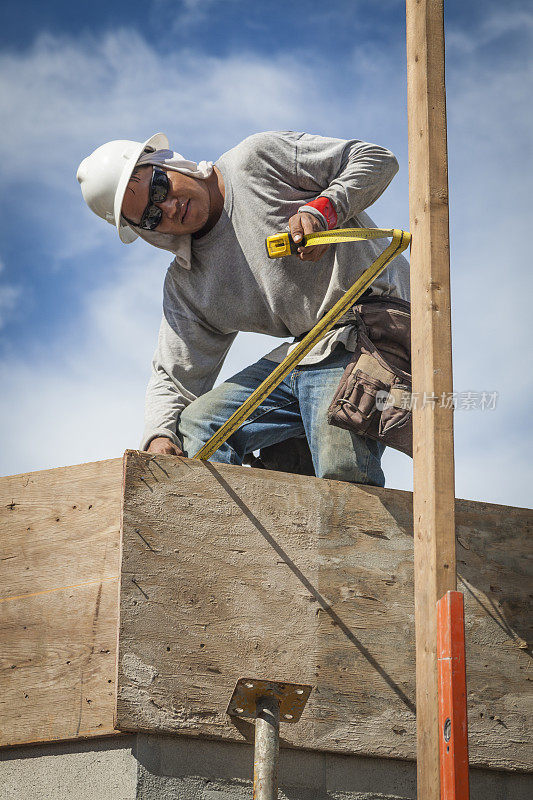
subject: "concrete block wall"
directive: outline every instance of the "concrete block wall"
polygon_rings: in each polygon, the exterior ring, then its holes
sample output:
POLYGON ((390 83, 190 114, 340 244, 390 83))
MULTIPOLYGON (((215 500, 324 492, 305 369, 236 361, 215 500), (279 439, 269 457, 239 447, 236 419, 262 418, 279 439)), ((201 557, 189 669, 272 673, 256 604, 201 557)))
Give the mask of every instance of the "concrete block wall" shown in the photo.
MULTIPOLYGON (((78 742, 45 744, 6 749, 0 752, 0 800, 138 800, 252 800, 253 751, 249 745, 195 739, 182 736, 161 736, 139 734, 78 742)), ((346 756, 298 750, 281 749, 279 800, 416 800, 416 771, 413 762, 395 760, 346 756)), ((533 795, 533 774, 473 769, 471 773, 471 800, 529 800, 533 795)))

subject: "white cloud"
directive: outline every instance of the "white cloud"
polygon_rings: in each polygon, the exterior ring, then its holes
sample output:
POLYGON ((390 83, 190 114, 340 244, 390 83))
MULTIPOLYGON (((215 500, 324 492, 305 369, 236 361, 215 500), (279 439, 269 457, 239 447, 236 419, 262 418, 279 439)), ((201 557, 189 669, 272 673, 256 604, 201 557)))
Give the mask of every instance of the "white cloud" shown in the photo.
MULTIPOLYGON (((0 280, 0 330, 4 327, 12 316, 22 291, 21 287, 12 284, 5 281, 0 280)), ((0 259, 0 275, 5 269, 5 263, 0 259)))
POLYGON ((0 284, 0 329, 4 327, 16 306, 19 297, 21 293, 20 287, 0 284))
MULTIPOLYGON (((247 53, 222 59, 184 50, 160 57, 135 30, 120 30, 97 39, 86 37, 77 40, 41 35, 29 52, 22 55, 10 53, 0 57, 1 87, 5 105, 5 122, 0 133, 2 147, 12 147, 15 141, 19 158, 2 165, 8 176, 35 169, 35 159, 44 168, 46 181, 64 188, 65 177, 76 162, 107 138, 146 138, 157 129, 166 130, 180 149, 200 156, 206 147, 216 152, 233 144, 233 133, 244 126, 253 130, 280 125, 290 118, 298 122, 302 115, 294 108, 291 76, 299 65, 289 57, 273 60, 264 60, 247 53)), ((311 70, 300 68, 304 76, 311 70)))
POLYGON ((448 55, 463 54, 471 54, 492 43, 509 33, 531 32, 533 28, 533 14, 524 9, 513 8, 506 8, 505 11, 492 11, 482 18, 479 24, 474 31, 465 27, 453 27, 447 34, 446 40, 448 55))
MULTIPOLYGON (((2 161, 4 188, 16 175, 33 176, 38 153, 40 196, 53 198, 37 209, 24 200, 22 211, 47 225, 50 269, 62 265, 71 270, 94 269, 96 287, 81 300, 79 318, 57 341, 26 344, 0 364, 0 411, 4 425, 0 472, 7 473, 119 455, 125 447, 135 446, 139 437, 144 389, 158 325, 165 256, 141 243, 124 248, 107 227, 84 207, 73 175, 79 161, 95 147, 110 138, 145 138, 158 129, 169 133, 173 147, 193 158, 213 158, 254 130, 279 128, 305 129, 340 136, 358 136, 386 144, 401 157, 401 174, 371 212, 379 224, 408 226, 403 42, 385 52, 366 46, 355 51, 337 82, 332 83, 328 64, 305 67, 294 56, 263 58, 247 53, 216 59, 191 50, 161 56, 137 33, 125 30, 95 38, 41 37, 28 52, 0 56, 0 91, 5 100, 0 146, 9 150, 16 141, 17 158, 2 161), (294 75, 298 76, 300 94, 322 98, 320 112, 294 100, 294 75), (354 97, 340 97, 330 87, 338 85, 354 97)), ((530 111, 525 94, 526 64, 494 68, 475 59, 477 30, 454 45, 454 61, 448 64, 455 389, 498 389, 502 396, 497 411, 456 414, 457 495, 527 505, 526 475, 530 472, 525 430, 519 441, 514 431, 530 386, 526 369, 528 260, 525 209, 529 184, 524 175, 529 139, 522 118, 530 111), (468 72, 463 71, 460 48, 468 56, 468 72)), ((224 368, 224 377, 270 349, 269 340, 241 334, 224 368)), ((390 485, 410 488, 411 461, 392 451, 385 459, 390 485)), ((486 39, 496 27, 493 21, 482 34, 486 39)))
MULTIPOLYGON (((173 0, 155 0, 154 5, 155 9, 162 9, 165 16, 169 19, 172 30, 182 33, 183 31, 202 24, 208 19, 209 13, 213 6, 221 3, 222 0, 182 0, 178 3, 173 0)), ((223 0, 227 3, 235 3, 237 0, 223 0)))

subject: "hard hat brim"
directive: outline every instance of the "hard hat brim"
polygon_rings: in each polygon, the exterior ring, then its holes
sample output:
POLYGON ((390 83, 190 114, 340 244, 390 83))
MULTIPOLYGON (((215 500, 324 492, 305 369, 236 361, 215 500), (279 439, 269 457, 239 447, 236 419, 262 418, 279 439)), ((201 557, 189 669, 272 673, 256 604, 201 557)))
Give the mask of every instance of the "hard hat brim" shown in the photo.
POLYGON ((128 154, 127 160, 118 182, 115 194, 114 203, 114 217, 119 236, 122 242, 126 243, 130 243, 137 239, 138 235, 127 223, 122 221, 121 213, 124 196, 127 186, 138 160, 146 147, 153 147, 157 150, 170 148, 167 136, 162 133, 156 133, 136 148, 132 153, 128 154))

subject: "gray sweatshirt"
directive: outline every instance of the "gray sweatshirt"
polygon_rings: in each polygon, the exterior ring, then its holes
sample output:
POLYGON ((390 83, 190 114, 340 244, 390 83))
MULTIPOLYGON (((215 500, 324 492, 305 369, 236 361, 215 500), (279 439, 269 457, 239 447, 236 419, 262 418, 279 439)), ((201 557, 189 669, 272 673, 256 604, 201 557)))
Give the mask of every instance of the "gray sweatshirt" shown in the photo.
MULTIPOLYGON (((332 245, 319 262, 303 262, 295 256, 272 260, 266 256, 265 237, 287 229, 288 220, 303 205, 319 196, 329 197, 338 213, 338 227, 376 227, 364 210, 380 196, 399 169, 394 155, 385 148, 356 140, 343 140, 292 132, 271 132, 252 135, 226 153, 216 163, 225 183, 225 206, 218 222, 203 238, 193 239, 190 271, 172 262, 164 282, 163 316, 146 396, 145 427, 141 448, 146 449, 153 438, 164 435, 180 446, 177 428, 180 412, 194 399, 212 388, 237 331, 258 332, 281 338, 299 337, 309 331, 388 245, 389 239, 332 245)), ((373 284, 373 292, 409 299, 409 264, 399 255, 373 284)), ((330 332, 300 363, 313 364, 323 360, 340 341, 351 351, 355 346, 355 327, 348 314, 345 325, 330 332)), ((265 357, 279 363, 285 357, 291 344, 285 342, 265 357)))

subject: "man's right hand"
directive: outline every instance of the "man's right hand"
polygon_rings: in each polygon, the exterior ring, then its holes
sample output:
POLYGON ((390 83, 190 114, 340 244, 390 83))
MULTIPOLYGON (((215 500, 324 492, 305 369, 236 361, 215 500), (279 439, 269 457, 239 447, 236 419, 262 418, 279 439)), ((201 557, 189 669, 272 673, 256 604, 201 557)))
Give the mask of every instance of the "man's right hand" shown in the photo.
POLYGON ((150 443, 147 450, 148 453, 169 455, 184 456, 184 452, 167 437, 155 437, 150 443))

